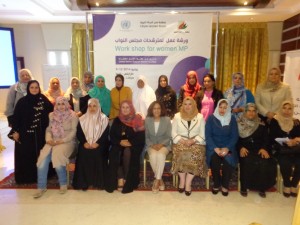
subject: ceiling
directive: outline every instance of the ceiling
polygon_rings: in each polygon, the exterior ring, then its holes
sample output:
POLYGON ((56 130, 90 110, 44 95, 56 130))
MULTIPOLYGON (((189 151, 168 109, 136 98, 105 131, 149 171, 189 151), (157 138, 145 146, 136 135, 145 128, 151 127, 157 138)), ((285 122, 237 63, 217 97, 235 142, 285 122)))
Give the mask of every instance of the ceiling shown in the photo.
POLYGON ((135 12, 145 13, 196 12, 220 12, 220 22, 259 22, 282 21, 300 13, 300 0, 248 0, 248 4, 244 6, 245 0, 0 0, 0 24, 27 23, 85 23, 87 11, 90 19, 92 12, 105 13, 131 13, 135 12))

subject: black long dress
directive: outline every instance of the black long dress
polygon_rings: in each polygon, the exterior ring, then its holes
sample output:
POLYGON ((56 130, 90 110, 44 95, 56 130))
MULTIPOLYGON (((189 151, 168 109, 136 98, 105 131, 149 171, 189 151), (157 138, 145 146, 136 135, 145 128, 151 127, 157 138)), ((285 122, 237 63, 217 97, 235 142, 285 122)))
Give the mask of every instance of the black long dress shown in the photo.
POLYGON ((87 141, 81 126, 78 122, 77 131, 77 136, 79 143, 77 156, 76 161, 75 174, 74 172, 73 185, 74 189, 81 189, 85 190, 91 186, 98 189, 104 189, 105 183, 104 176, 107 170, 107 162, 109 146, 109 141, 108 137, 109 133, 109 125, 105 130, 97 141, 99 147, 95 149, 85 149, 84 145, 87 141))
POLYGON ((267 129, 264 125, 259 125, 255 132, 249 136, 245 138, 239 138, 237 146, 238 152, 244 146, 249 152, 247 156, 240 158, 240 172, 241 190, 246 192, 246 189, 251 189, 261 191, 265 191, 275 185, 276 179, 276 162, 272 156, 269 148, 268 147, 268 136, 267 129), (260 149, 264 149, 268 151, 268 152, 271 157, 268 159, 263 159, 258 153, 260 149))
POLYGON ((278 150, 279 147, 275 140, 275 138, 283 138, 287 137, 290 139, 292 139, 300 136, 300 128, 299 121, 297 121, 294 125, 291 131, 287 132, 283 131, 279 124, 277 120, 273 118, 270 123, 269 127, 270 131, 269 135, 270 141, 270 145, 274 147, 275 152, 275 156, 278 160, 278 162, 280 166, 280 170, 283 178, 284 186, 287 187, 297 187, 298 184, 300 179, 300 154, 279 154, 278 150), (294 170, 292 169, 294 166, 294 170))
POLYGON ((49 119, 48 114, 53 111, 53 106, 49 100, 42 94, 33 95, 29 94, 19 100, 15 108, 14 113, 14 117, 12 125, 12 130, 18 132, 20 137, 19 142, 15 142, 15 172, 15 180, 17 184, 31 183, 35 183, 37 180, 37 169, 36 164, 40 151, 45 144, 45 131, 49 123, 49 119))
POLYGON ((128 173, 125 179, 126 181, 122 191, 122 193, 127 193, 131 192, 135 189, 137 189, 140 182, 139 176, 140 166, 140 156, 143 150, 145 143, 145 131, 135 132, 132 127, 127 126, 121 122, 119 118, 115 118, 110 131, 111 149, 109 153, 109 168, 107 176, 107 181, 106 192, 112 192, 117 189, 117 174, 120 163, 120 152, 124 150, 124 147, 120 146, 120 142, 123 138, 125 136, 131 144, 130 150, 131 152, 130 163, 128 173))

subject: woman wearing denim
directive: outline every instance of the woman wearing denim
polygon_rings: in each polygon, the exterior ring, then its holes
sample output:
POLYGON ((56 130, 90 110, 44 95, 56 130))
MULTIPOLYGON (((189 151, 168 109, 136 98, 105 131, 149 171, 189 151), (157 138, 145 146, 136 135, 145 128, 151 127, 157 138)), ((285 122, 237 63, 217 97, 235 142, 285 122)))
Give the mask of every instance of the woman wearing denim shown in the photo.
POLYGON ((53 166, 55 169, 58 176, 60 187, 60 193, 64 194, 67 190, 66 164, 68 163, 69 157, 72 153, 74 149, 75 145, 75 138, 78 119, 74 111, 71 110, 68 101, 65 97, 57 97, 56 102, 53 113, 49 113, 49 125, 46 131, 46 143, 41 151, 37 162, 38 176, 38 191, 34 194, 33 198, 38 198, 42 196, 47 190, 47 177, 49 166, 50 161, 52 161, 53 166))

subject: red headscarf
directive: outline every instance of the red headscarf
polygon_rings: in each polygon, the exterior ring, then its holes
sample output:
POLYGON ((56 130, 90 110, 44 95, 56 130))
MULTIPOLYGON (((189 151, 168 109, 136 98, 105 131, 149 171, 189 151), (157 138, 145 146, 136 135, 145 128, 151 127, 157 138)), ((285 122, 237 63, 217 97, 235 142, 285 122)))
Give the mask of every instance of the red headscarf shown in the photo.
POLYGON ((184 97, 186 97, 190 96, 194 98, 197 92, 201 89, 201 85, 198 83, 198 79, 196 71, 189 71, 186 76, 186 82, 184 86, 183 85, 184 91, 184 97), (194 85, 192 85, 189 83, 189 79, 191 75, 192 76, 195 78, 196 82, 194 85))
POLYGON ((135 113, 135 110, 131 101, 127 100, 121 102, 120 107, 119 116, 118 116, 121 121, 121 122, 130 127, 132 127, 135 132, 142 131, 146 130, 145 129, 144 124, 144 120, 143 120, 141 115, 135 113), (122 110, 121 109, 123 104, 128 104, 130 108, 130 111, 129 115, 126 115, 122 114, 122 110))

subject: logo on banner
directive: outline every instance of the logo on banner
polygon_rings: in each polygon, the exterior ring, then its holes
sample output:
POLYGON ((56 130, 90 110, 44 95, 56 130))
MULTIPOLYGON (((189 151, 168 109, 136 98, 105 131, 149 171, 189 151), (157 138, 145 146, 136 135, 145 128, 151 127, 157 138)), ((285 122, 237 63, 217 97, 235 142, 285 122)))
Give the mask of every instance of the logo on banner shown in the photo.
POLYGON ((191 32, 187 30, 188 25, 187 24, 185 21, 179 21, 177 26, 177 30, 173 32, 176 33, 189 33, 191 32))
POLYGON ((178 27, 179 30, 183 30, 187 28, 187 25, 185 21, 180 21, 178 27))
POLYGON ((131 26, 131 22, 128 20, 125 20, 121 21, 121 27, 124 29, 129 29, 131 26))

